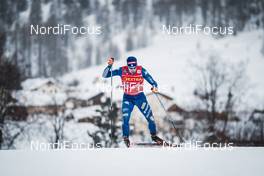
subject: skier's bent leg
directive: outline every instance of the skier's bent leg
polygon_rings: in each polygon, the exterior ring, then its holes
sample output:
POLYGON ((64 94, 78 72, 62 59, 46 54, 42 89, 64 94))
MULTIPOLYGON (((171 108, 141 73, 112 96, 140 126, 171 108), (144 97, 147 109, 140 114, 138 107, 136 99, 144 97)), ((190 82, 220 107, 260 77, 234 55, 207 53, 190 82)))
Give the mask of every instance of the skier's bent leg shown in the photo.
POLYGON ((137 105, 141 112, 145 117, 148 122, 148 127, 151 134, 152 135, 156 135, 156 126, 152 111, 152 110, 145 97, 144 99, 141 100, 143 101, 138 102, 137 105))
POLYGON ((122 127, 123 137, 129 137, 129 122, 132 110, 133 110, 134 105, 129 101, 125 99, 123 99, 122 108, 123 122, 122 127))

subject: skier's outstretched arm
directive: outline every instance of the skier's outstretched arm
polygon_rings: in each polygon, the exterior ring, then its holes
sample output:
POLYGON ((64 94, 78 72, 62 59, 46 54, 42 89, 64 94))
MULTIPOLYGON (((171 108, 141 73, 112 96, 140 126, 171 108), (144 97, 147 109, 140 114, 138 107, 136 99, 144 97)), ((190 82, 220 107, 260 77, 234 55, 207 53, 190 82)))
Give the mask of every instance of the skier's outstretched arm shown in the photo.
MULTIPOLYGON (((101 75, 105 78, 107 78, 111 77, 111 69, 112 65, 108 65, 104 70, 103 74, 101 75)), ((112 76, 121 76, 122 72, 122 69, 120 68, 118 69, 112 70, 112 76)))
POLYGON ((142 74, 144 79, 147 80, 148 83, 152 85, 152 87, 153 87, 157 88, 158 86, 158 84, 157 83, 147 71, 146 69, 142 67, 142 74))

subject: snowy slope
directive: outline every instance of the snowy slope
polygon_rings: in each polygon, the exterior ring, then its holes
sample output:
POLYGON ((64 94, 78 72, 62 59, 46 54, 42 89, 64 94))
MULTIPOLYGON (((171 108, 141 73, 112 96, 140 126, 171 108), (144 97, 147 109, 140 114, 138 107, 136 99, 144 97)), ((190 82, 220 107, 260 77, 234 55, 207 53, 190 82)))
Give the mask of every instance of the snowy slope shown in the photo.
MULTIPOLYGON (((254 31, 252 32, 246 32, 239 34, 236 36, 226 37, 222 39, 215 39, 209 36, 202 35, 180 35, 176 36, 158 35, 154 38, 153 44, 145 48, 126 53, 121 59, 115 63, 114 68, 117 68, 125 64, 125 58, 130 55, 135 55, 138 59, 138 63, 145 67, 159 84, 160 91, 174 97, 176 102, 177 103, 183 106, 192 104, 194 85, 194 77, 197 75, 189 64, 198 64, 206 62, 211 55, 216 55, 226 63, 236 64, 242 61, 248 64, 246 70, 246 75, 248 78, 248 83, 251 87, 247 96, 247 102, 252 107, 262 107, 264 98, 264 80, 261 75, 264 75, 264 58, 260 52, 262 44, 263 32, 261 31, 254 31)), ((109 93, 110 88, 108 87, 110 84, 109 80, 107 84, 103 83, 104 79, 101 78, 102 71, 106 65, 102 65, 68 74, 62 78, 63 82, 69 82, 75 79, 80 81, 78 88, 86 89, 88 88, 95 92, 103 90, 109 93), (98 83, 94 82, 95 78, 99 79, 98 83)), ((122 91, 119 89, 114 92, 114 99, 121 99, 122 95, 122 91)), ((120 78, 114 78, 114 85, 116 86, 121 84, 120 78)), ((149 92, 150 85, 146 85, 146 91, 149 92)))
POLYGON ((71 150, 63 151, 44 151, 40 152, 34 151, 0 151, 0 165, 1 175, 8 176, 16 176, 20 175, 35 176, 71 176, 75 175, 82 176, 98 175, 107 176, 128 176, 145 175, 158 176, 162 175, 195 176, 246 176, 252 175, 257 176, 263 176, 264 148, 236 148, 230 151, 208 150, 202 148, 197 150, 179 149, 142 148, 134 149, 100 149, 98 150, 92 149, 85 151, 75 151, 71 150))

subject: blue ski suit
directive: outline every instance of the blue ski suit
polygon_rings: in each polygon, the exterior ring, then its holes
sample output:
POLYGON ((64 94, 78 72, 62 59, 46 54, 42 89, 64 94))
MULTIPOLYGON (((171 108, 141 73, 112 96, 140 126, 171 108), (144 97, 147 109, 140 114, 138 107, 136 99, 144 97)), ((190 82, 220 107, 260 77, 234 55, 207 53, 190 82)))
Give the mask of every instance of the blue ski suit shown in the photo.
MULTIPOLYGON (((135 95, 131 95, 124 93, 123 97, 122 106, 122 110, 123 122, 122 127, 123 137, 129 137, 129 122, 132 110, 133 110, 134 106, 137 106, 146 119, 148 123, 148 127, 151 134, 152 135, 156 135, 156 126, 153 115, 152 110, 148 102, 144 93, 145 92, 141 92, 135 95)), ((156 82, 157 81, 154 81, 151 75, 142 67, 142 77, 150 84, 154 87, 158 86, 156 82)), ((103 76, 104 78, 108 78, 111 77, 111 65, 109 65, 104 69, 103 76)), ((118 69, 112 70, 112 76, 122 76, 122 66, 118 69)))

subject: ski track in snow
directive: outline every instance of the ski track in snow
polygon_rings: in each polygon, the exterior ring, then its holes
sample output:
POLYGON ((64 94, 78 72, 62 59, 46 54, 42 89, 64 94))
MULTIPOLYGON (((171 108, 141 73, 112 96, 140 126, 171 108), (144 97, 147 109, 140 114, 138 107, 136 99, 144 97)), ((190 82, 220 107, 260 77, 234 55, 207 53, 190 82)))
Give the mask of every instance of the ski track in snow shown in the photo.
POLYGON ((109 175, 122 176, 149 175, 153 176, 164 175, 170 175, 191 176, 195 175, 204 176, 247 176, 251 175, 258 176, 263 176, 264 148, 242 148, 233 148, 230 152, 229 150, 217 151, 200 148, 196 150, 180 149, 143 148, 98 149, 92 149, 84 151, 77 150, 75 151, 71 150, 63 151, 59 150, 47 151, 28 151, 24 150, 8 151, 0 151, 0 165, 1 175, 6 176, 16 176, 20 175, 35 176, 71 176, 75 175, 79 176, 100 175, 108 176, 109 175))

